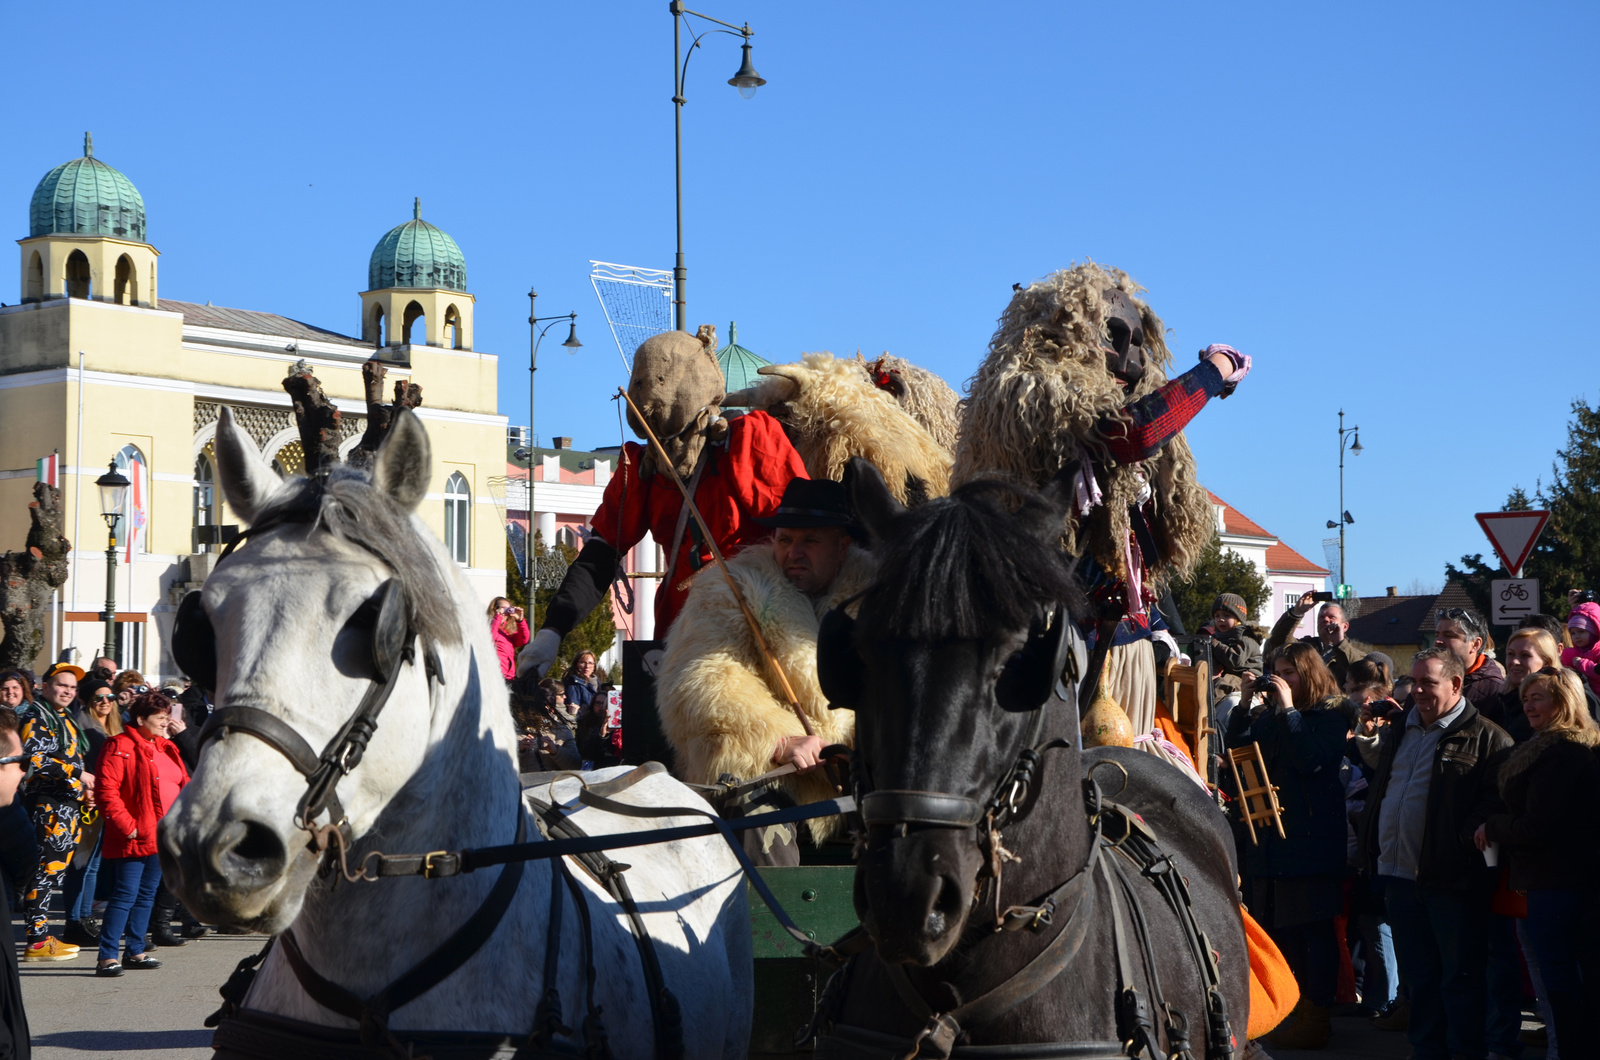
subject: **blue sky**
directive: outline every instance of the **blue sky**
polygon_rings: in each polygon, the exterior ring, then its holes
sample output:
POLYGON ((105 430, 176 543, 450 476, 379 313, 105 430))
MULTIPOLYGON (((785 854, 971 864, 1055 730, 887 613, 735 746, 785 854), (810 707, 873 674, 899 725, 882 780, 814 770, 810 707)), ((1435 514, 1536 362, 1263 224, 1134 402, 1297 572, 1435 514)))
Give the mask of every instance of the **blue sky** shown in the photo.
MULTIPOLYGON (((755 29, 754 64, 771 83, 746 102, 724 83, 739 64, 737 40, 713 36, 691 64, 685 114, 685 198, 691 324, 739 322, 740 342, 777 361, 811 350, 893 352, 938 371, 959 389, 979 361, 1011 286, 1088 256, 1127 269, 1145 285, 1183 365, 1207 342, 1227 341, 1255 356, 1256 371, 1233 398, 1207 408, 1189 431, 1206 485, 1314 560, 1337 505, 1337 410, 1362 427, 1363 455, 1346 466, 1350 578, 1364 594, 1440 580, 1444 561, 1488 548, 1471 517, 1548 472, 1573 398, 1596 399, 1589 325, 1596 312, 1596 7, 1582 4, 857 4, 697 0, 709 14, 755 29)), ((97 156, 128 173, 144 194, 166 297, 272 311, 353 333, 371 245, 422 196, 425 215, 462 245, 477 306, 477 348, 501 355, 501 412, 526 421, 526 290, 538 287, 540 313, 579 311, 584 350, 569 358, 556 332, 542 349, 537 433, 596 447, 619 440, 611 394, 623 373, 586 277, 590 258, 670 269, 673 250, 671 19, 662 0, 607 3, 76 4, 70 50, 53 8, 10 5, 0 19, 9 54, 13 116, 0 161, 0 214, 22 238, 32 185, 94 130, 97 156)), ((0 301, 16 299, 18 258, 0 255, 0 301)))

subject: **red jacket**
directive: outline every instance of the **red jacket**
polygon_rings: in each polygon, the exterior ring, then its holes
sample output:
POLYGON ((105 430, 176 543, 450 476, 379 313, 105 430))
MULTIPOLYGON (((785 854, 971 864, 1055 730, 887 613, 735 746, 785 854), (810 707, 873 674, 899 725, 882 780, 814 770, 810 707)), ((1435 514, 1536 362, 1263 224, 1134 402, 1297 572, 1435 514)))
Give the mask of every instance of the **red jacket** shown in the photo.
POLYGON ((154 763, 156 754, 165 754, 180 773, 180 788, 190 780, 175 744, 168 739, 150 736, 134 726, 110 738, 103 747, 96 783, 96 796, 104 821, 102 856, 108 858, 141 857, 157 853, 156 836, 157 823, 170 807, 161 805, 154 763))
MULTIPOLYGON (((727 439, 713 448, 695 494, 696 503, 725 557, 773 533, 753 520, 771 516, 781 503, 784 490, 792 479, 810 477, 779 422, 765 412, 757 411, 730 419, 727 439)), ((683 503, 679 491, 664 471, 641 482, 637 472, 645 447, 629 441, 590 525, 596 533, 621 554, 635 546, 648 532, 663 549, 670 549, 683 503)), ((701 565, 711 562, 709 551, 695 549, 692 535, 686 525, 671 578, 656 594, 656 637, 663 637, 688 595, 688 583, 696 568, 689 557, 698 550, 701 565)))
POLYGON ((531 638, 527 621, 520 621, 515 632, 508 634, 504 632, 501 626, 501 615, 490 616, 491 634, 496 650, 502 675, 509 681, 517 676, 516 663, 516 654, 531 638))

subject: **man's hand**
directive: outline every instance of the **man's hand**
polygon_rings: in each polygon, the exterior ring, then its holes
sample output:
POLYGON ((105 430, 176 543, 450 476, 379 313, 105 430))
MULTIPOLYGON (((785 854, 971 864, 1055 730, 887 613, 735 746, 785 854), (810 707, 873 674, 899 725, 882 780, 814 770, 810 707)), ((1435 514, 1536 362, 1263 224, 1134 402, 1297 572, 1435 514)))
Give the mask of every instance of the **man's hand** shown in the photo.
POLYGON ((82 801, 85 808, 91 808, 95 806, 95 775, 85 772, 81 776, 84 786, 84 792, 82 801))
POLYGON ((538 631, 519 654, 517 669, 519 677, 526 676, 530 670, 536 671, 536 676, 541 679, 545 677, 557 658, 562 639, 561 635, 549 627, 538 631))
POLYGON ((1315 601, 1315 597, 1313 592, 1306 592, 1300 596, 1297 602, 1292 609, 1297 615, 1302 616, 1313 608, 1315 601))
POLYGON ((1474 831, 1473 839, 1477 849, 1481 852, 1486 850, 1489 844, 1486 833, 1486 825, 1481 825, 1474 831))
POLYGON ((796 768, 797 773, 806 773, 816 768, 821 763, 820 752, 826 745, 824 740, 817 736, 793 736, 780 740, 772 756, 772 761, 776 764, 792 763, 796 768))

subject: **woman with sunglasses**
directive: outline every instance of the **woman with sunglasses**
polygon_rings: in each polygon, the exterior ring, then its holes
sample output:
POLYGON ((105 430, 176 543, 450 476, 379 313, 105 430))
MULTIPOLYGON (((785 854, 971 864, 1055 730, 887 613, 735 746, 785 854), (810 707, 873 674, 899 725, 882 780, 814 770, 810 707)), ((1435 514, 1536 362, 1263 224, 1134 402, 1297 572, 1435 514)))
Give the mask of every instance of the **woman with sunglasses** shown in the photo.
MULTIPOLYGON (((67 910, 63 940, 81 946, 98 946, 99 933, 93 919, 93 906, 102 854, 103 821, 97 813, 90 822, 86 813, 86 823, 63 884, 63 895, 67 910)), ((101 752, 110 738, 123 732, 116 696, 112 693, 110 683, 100 679, 87 679, 80 687, 80 704, 73 717, 89 747, 84 755, 85 769, 98 775, 101 752)))
POLYGON ((1573 671, 1547 667, 1525 676, 1519 685, 1523 709, 1534 736, 1513 749, 1498 778, 1505 811, 1491 815, 1473 836, 1480 851, 1499 843, 1499 857, 1509 859, 1509 888, 1526 893, 1527 917, 1518 921, 1519 934, 1534 958, 1529 962, 1547 1019, 1552 1048, 1571 1056, 1588 1047, 1594 1030, 1585 1015, 1585 976, 1596 974, 1594 954, 1582 952, 1586 917, 1598 898, 1595 882, 1600 866, 1600 826, 1592 809, 1600 802, 1600 765, 1594 752, 1600 745, 1600 729, 1589 715, 1580 677, 1573 671))
POLYGON ((108 741, 103 751, 100 796, 104 818, 104 863, 115 881, 100 936, 97 976, 120 976, 124 969, 159 969, 160 961, 145 952, 147 931, 161 874, 156 854, 157 825, 190 778, 175 745, 167 738, 172 702, 158 691, 136 694, 129 706, 131 727, 108 741), (117 952, 125 934, 127 939, 126 956, 119 962, 117 952))
POLYGON ((522 609, 514 606, 506 597, 496 597, 488 607, 488 617, 492 636, 504 680, 511 682, 517 675, 516 660, 517 652, 528 643, 531 635, 522 609))

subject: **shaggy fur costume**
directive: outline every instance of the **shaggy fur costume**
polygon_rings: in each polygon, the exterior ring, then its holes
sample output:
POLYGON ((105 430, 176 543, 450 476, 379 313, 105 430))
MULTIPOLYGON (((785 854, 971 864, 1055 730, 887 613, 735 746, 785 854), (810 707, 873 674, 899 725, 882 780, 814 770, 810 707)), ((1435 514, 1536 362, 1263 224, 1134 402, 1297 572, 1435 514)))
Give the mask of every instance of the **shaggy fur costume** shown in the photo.
POLYGON ((908 504, 915 493, 924 498, 948 494, 951 454, 889 393, 874 386, 859 361, 836 359, 829 353, 809 353, 796 363, 766 366, 758 370, 765 378, 753 389, 752 406, 767 411, 785 424, 811 477, 841 480, 847 460, 858 455, 878 468, 897 500, 908 504))
MULTIPOLYGON (((696 575, 687 600, 670 631, 657 679, 657 701, 664 732, 675 750, 678 775, 691 783, 714 784, 723 772, 748 780, 775 768, 770 758, 780 739, 805 734, 797 717, 774 689, 778 687, 723 576, 711 567, 696 575)), ((827 743, 853 744, 854 712, 830 709, 816 676, 816 638, 821 617, 831 607, 866 588, 875 568, 870 554, 853 546, 829 592, 815 601, 793 587, 783 575, 769 546, 755 545, 726 562, 789 679, 815 731, 827 743)), ((784 783, 791 796, 801 804, 833 798, 834 792, 820 769, 805 777, 791 776, 784 783)), ((820 841, 838 828, 836 819, 811 821, 812 836, 820 841)))
MULTIPOLYGON (((1120 465, 1110 458, 1100 426, 1130 402, 1165 386, 1171 361, 1164 324, 1136 294, 1143 291, 1126 273, 1087 262, 1056 273, 1016 293, 1001 318, 986 358, 969 384, 952 475, 953 486, 982 477, 1004 477, 1040 489, 1067 463, 1083 455, 1094 459, 1106 501, 1081 522, 1074 510, 1064 526, 1065 546, 1074 556, 1090 550, 1104 569, 1126 580, 1123 546, 1129 531, 1127 511, 1141 490, 1137 469, 1120 465), (1109 346, 1105 294, 1114 289, 1129 295, 1141 314, 1148 365, 1138 386, 1126 392, 1106 367, 1103 347, 1109 346)), ((1180 433, 1141 467, 1153 493, 1151 524, 1162 558, 1148 573, 1156 583, 1189 570, 1214 530, 1214 516, 1187 443, 1180 433)))
POLYGON ((954 390, 937 374, 912 364, 904 359, 886 353, 869 363, 858 353, 856 359, 864 368, 874 385, 890 393, 917 422, 922 425, 942 448, 954 452, 957 443, 961 402, 954 390))

